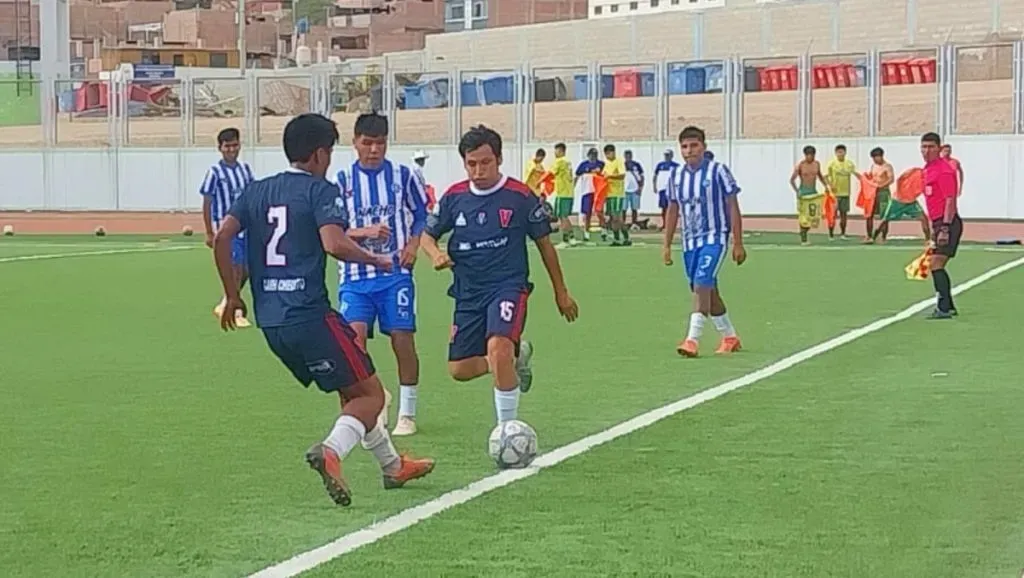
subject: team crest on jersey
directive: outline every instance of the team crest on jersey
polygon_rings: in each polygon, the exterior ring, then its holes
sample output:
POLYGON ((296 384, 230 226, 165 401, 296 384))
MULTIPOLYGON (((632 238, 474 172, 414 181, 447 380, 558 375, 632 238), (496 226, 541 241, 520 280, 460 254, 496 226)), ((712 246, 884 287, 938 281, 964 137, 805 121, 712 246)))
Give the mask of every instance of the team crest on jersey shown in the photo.
POLYGON ((512 209, 501 208, 498 212, 499 216, 500 226, 507 229, 510 224, 513 213, 512 209))
POLYGON ((467 222, 464 213, 460 212, 457 217, 455 221, 455 226, 462 227, 466 226, 467 222))
POLYGON ((479 212, 476 218, 477 223, 482 226, 482 225, 486 224, 487 218, 486 213, 481 211, 482 212, 479 212))

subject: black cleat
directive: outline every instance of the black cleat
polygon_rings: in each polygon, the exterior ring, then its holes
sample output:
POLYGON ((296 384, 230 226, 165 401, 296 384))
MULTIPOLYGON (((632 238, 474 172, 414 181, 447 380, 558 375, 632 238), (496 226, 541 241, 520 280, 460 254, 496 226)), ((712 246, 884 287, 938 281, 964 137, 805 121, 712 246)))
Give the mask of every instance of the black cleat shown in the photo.
POLYGON ((943 311, 936 309, 926 318, 931 320, 952 319, 955 315, 950 311, 943 311))

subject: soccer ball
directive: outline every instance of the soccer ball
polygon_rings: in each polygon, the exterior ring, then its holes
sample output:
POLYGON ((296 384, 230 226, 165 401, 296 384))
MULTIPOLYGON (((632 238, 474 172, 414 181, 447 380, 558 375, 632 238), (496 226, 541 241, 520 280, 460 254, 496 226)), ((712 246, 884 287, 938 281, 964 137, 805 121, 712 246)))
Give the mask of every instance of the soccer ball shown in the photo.
POLYGON ((489 454, 500 469, 524 468, 530 465, 536 456, 537 452, 537 435, 534 429, 523 421, 511 420, 499 424, 491 432, 488 444, 489 454))

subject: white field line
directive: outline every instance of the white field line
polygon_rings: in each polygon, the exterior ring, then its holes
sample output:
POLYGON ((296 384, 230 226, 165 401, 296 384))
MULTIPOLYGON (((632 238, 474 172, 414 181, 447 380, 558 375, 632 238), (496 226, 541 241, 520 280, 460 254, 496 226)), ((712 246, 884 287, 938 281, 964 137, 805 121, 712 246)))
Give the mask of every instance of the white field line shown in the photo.
MULTIPOLYGON (((539 456, 529 468, 503 471, 478 480, 466 486, 402 511, 377 523, 345 535, 325 545, 297 555, 287 560, 252 574, 249 578, 290 578, 410 527, 424 520, 497 489, 535 475, 541 471, 584 453, 596 447, 649 426, 659 421, 780 373, 792 367, 909 318, 933 306, 935 300, 931 298, 913 304, 898 313, 878 320, 786 357, 758 370, 637 416, 633 418, 539 456)), ((1023 257, 994 268, 955 287, 954 294, 960 294, 1024 264, 1023 257)))
POLYGON ((154 247, 148 248, 144 247, 123 249, 114 249, 89 251, 58 253, 26 255, 7 257, 0 258, 0 263, 9 263, 14 262, 46 260, 79 257, 113 255, 136 253, 151 253, 187 250, 195 248, 188 245, 188 247, 154 247))

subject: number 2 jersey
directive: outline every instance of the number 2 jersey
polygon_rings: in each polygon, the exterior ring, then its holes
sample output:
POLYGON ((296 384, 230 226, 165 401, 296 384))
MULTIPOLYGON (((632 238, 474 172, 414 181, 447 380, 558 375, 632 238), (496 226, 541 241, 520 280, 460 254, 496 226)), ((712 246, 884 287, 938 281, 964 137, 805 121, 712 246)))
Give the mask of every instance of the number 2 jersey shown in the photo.
POLYGON ((325 225, 334 224, 347 228, 347 212, 337 187, 325 179, 297 169, 289 169, 281 173, 254 181, 231 207, 229 214, 238 220, 246 234, 248 266, 256 324, 261 327, 287 326, 323 318, 331 309, 325 279, 327 258, 320 239, 319 228, 325 225))
POLYGON ((453 262, 453 282, 447 294, 458 301, 487 303, 498 290, 507 289, 530 291, 527 239, 537 240, 550 235, 551 229, 548 214, 538 197, 522 182, 503 176, 496 186, 488 190, 478 190, 467 180, 451 186, 439 201, 437 214, 429 217, 425 232, 437 240, 451 231, 446 249, 453 262))

